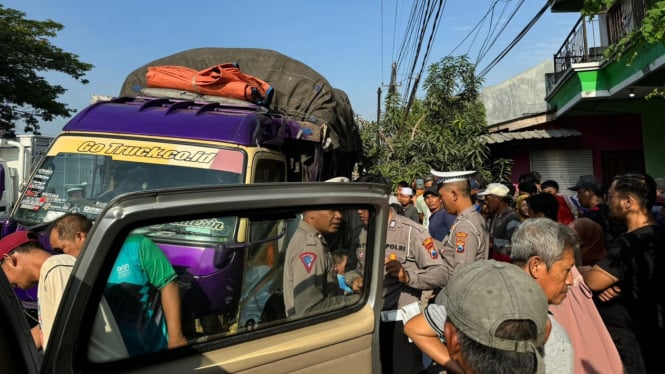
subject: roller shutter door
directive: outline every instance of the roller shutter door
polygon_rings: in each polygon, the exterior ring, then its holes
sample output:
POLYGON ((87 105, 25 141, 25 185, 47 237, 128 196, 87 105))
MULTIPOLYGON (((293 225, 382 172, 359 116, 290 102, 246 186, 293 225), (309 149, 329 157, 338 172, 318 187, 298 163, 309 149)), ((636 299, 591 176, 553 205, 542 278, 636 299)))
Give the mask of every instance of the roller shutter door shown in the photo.
POLYGON ((590 149, 574 150, 566 149, 568 150, 550 150, 532 151, 530 154, 530 168, 541 173, 541 182, 550 179, 559 183, 561 193, 569 195, 575 194, 567 188, 574 186, 576 182, 581 175, 594 175, 592 153, 590 149))

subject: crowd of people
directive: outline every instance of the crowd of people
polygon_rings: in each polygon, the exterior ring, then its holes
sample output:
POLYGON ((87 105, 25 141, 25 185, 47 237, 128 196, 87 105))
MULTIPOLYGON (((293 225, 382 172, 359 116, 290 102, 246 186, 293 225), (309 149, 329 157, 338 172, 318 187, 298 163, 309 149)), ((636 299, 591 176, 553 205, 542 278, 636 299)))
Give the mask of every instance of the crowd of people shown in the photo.
MULTIPOLYGON (((517 183, 492 182, 480 186, 473 172, 439 172, 432 169, 431 175, 420 180, 398 182, 390 199, 384 270, 383 306, 380 315, 380 354, 383 373, 457 372, 476 373, 652 373, 664 371, 653 342, 665 337, 662 293, 657 287, 663 284, 662 251, 665 247, 665 230, 662 206, 656 202, 665 187, 648 175, 636 173, 616 175, 607 191, 593 176, 581 176, 569 194, 562 194, 555 180, 541 181, 537 171, 523 174, 517 183)), ((357 265, 359 259, 364 259, 366 232, 354 232, 356 253, 349 252, 345 262, 352 265, 344 271, 344 279, 353 292, 342 292, 334 276, 329 276, 327 290, 322 282, 312 282, 310 291, 299 293, 294 284, 283 289, 295 291, 287 297, 287 308, 298 304, 298 298, 306 299, 304 312, 332 305, 350 305, 362 288, 362 266, 357 265)), ((291 241, 287 250, 296 269, 301 266, 299 256, 314 249, 303 245, 306 241, 291 241)), ((308 241, 321 247, 317 254, 325 263, 326 253, 325 229, 302 228, 318 239, 308 241)), ((388 183, 384 178, 365 176, 358 181, 388 183)), ((338 212, 335 231, 347 220, 338 212)), ((366 224, 367 212, 359 211, 366 224)), ((322 275, 328 272, 322 262, 322 275)))
MULTIPOLYGON (((662 254, 665 249, 665 212, 660 199, 665 198, 665 180, 636 172, 614 176, 608 190, 593 176, 581 176, 568 194, 562 194, 555 180, 541 181, 538 172, 524 173, 516 184, 504 182, 478 183, 474 171, 443 172, 432 170, 431 175, 420 180, 398 182, 391 197, 386 232, 383 290, 379 334, 382 373, 542 373, 665 373, 665 365, 658 357, 657 342, 665 338, 662 254)), ((357 304, 363 291, 369 211, 305 210, 284 254, 283 287, 286 319, 296 319, 357 304), (332 241, 346 239, 343 251, 332 241), (353 221, 352 227, 341 236, 340 230, 353 221)), ((158 247, 142 236, 129 237, 114 268, 146 269, 144 256, 153 259, 145 277, 112 274, 98 311, 103 317, 119 301, 116 285, 138 290, 154 284, 151 292, 164 311, 149 342, 157 347, 127 344, 136 315, 151 314, 141 303, 128 319, 117 315, 112 327, 100 317, 93 328, 91 340, 124 341, 113 354, 114 358, 188 344, 182 333, 175 272, 158 247)), ((24 288, 38 283, 41 326, 32 332, 38 348, 48 345, 48 328, 71 270, 92 223, 79 214, 69 214, 52 223, 49 233, 51 248, 65 255, 48 254, 29 232, 17 232, 0 240, 0 266, 12 284, 24 288)), ((380 176, 362 176, 356 181, 391 184, 380 176)))

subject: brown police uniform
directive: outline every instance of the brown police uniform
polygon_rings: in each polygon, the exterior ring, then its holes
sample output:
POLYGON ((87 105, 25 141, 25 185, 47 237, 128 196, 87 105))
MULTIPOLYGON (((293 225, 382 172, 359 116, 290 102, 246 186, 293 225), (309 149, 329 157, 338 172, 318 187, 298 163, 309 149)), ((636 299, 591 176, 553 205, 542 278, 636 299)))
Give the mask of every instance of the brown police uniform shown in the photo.
POLYGON ((445 272, 439 250, 436 246, 427 229, 417 222, 400 215, 396 214, 389 223, 387 232, 385 256, 390 259, 393 253, 396 259, 400 261, 404 270, 409 273, 409 285, 400 283, 397 278, 389 277, 384 279, 383 290, 384 299, 383 310, 394 310, 419 300, 422 290, 431 290, 440 288, 444 285, 442 282, 445 272))
POLYGON ((408 284, 400 283, 396 277, 385 277, 383 287, 383 307, 379 332, 382 373, 389 374, 422 372, 423 368, 422 354, 416 345, 411 343, 403 332, 405 320, 401 320, 400 313, 396 310, 406 307, 419 308, 422 290, 434 290, 444 286, 443 281, 446 270, 434 240, 429 234, 428 230, 421 224, 403 216, 395 214, 389 224, 387 231, 385 256, 389 259, 393 258, 401 263, 404 270, 408 273, 409 279, 408 284))
POLYGON ((284 268, 283 285, 286 314, 290 318, 298 318, 340 308, 347 305, 351 305, 359 300, 359 295, 344 295, 338 284, 332 256, 328 250, 326 241, 321 234, 306 222, 301 221, 287 247, 284 268))
POLYGON ((446 285, 456 268, 461 265, 488 258, 489 246, 488 234, 484 217, 477 211, 474 204, 461 212, 454 223, 449 234, 444 239, 442 253, 447 272, 445 276, 445 283, 446 285))

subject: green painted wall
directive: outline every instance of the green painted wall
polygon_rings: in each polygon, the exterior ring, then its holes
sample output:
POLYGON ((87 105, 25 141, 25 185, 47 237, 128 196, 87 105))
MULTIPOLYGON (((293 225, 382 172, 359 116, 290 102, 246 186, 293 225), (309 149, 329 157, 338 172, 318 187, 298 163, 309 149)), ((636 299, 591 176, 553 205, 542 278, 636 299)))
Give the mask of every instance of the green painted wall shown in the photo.
POLYGON ((641 71, 651 63, 665 54, 665 45, 659 43, 646 45, 635 52, 637 54, 633 61, 629 61, 628 56, 633 56, 633 51, 628 51, 620 61, 616 61, 608 65, 604 70, 610 87, 613 87, 637 72, 641 71))
POLYGON ((606 75, 604 70, 594 70, 590 71, 586 71, 578 72, 578 77, 581 83, 582 92, 586 92, 590 93, 598 91, 608 90, 610 88, 607 83, 606 75))

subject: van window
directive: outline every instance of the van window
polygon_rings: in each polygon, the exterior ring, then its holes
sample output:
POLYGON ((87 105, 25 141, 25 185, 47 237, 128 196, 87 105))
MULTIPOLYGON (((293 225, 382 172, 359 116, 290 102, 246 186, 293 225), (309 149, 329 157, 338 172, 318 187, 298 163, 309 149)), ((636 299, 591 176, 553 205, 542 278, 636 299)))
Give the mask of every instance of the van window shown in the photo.
MULTIPOLYGON (((331 320, 358 311, 365 296, 363 289, 354 290, 343 281, 345 273, 351 272, 362 278, 369 270, 358 266, 358 258, 365 258, 364 248, 367 243, 360 243, 363 226, 358 217, 358 207, 293 208, 217 217, 198 217, 183 221, 169 221, 136 228, 127 235, 107 278, 103 296, 110 309, 111 325, 120 335, 130 357, 147 355, 169 349, 169 344, 181 336, 183 344, 196 346, 198 351, 213 350, 283 332, 286 325, 290 329, 331 320), (307 223, 314 213, 332 219, 338 223, 325 227, 315 227, 307 223), (169 303, 175 296, 179 308, 180 324, 171 330, 169 303), (310 289, 303 293, 304 286, 310 289)), ((97 357, 89 357, 90 361, 101 362, 97 357)))

